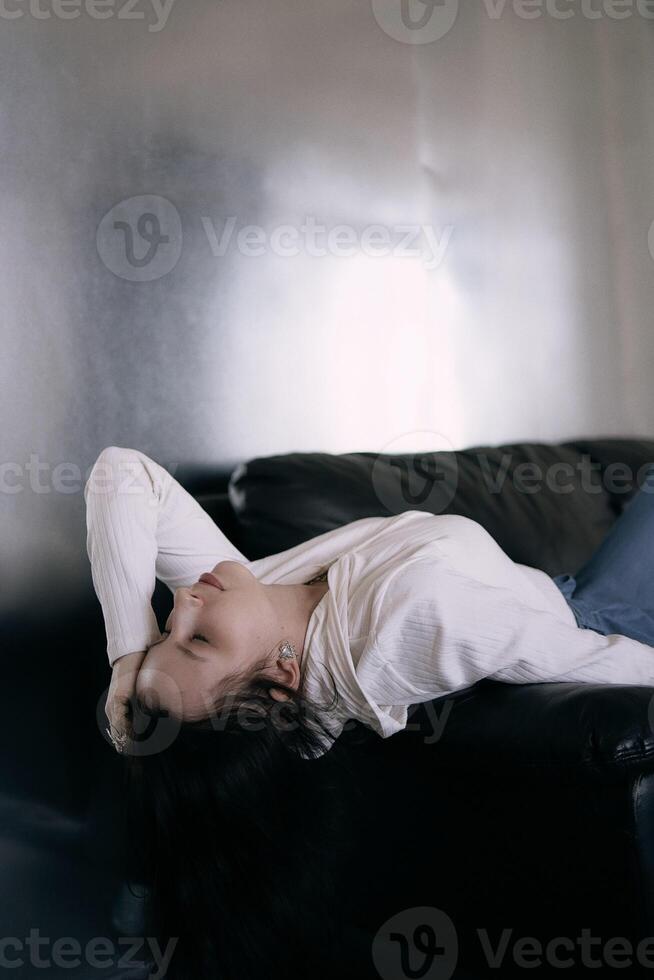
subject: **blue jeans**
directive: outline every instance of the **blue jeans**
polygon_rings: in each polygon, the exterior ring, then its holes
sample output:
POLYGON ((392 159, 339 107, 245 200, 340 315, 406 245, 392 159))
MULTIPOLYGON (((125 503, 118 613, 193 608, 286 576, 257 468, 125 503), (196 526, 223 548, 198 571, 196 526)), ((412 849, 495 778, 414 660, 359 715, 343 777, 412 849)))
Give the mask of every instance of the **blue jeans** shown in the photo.
POLYGON ((575 575, 563 574, 552 578, 567 600, 579 627, 592 629, 604 635, 621 634, 654 647, 654 465, 647 470, 640 489, 629 502, 589 561, 575 575))

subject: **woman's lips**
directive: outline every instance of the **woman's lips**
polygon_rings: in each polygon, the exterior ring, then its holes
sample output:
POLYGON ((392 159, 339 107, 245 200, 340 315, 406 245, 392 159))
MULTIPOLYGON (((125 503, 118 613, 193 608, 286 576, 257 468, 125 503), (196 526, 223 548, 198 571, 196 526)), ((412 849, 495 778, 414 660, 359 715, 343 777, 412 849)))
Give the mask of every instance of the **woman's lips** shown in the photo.
POLYGON ((199 578, 198 582, 207 584, 212 586, 220 590, 224 590, 220 582, 216 576, 212 573, 203 573, 199 578))

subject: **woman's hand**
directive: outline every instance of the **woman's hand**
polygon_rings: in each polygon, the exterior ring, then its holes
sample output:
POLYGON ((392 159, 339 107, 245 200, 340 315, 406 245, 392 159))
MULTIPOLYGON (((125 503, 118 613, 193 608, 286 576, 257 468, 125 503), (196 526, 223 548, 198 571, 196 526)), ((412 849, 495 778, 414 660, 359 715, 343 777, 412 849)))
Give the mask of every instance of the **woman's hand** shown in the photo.
POLYGON ((105 711, 109 724, 108 733, 117 751, 123 752, 129 735, 129 721, 131 700, 134 695, 136 680, 140 668, 145 656, 146 650, 125 655, 114 662, 111 681, 106 702, 105 711))

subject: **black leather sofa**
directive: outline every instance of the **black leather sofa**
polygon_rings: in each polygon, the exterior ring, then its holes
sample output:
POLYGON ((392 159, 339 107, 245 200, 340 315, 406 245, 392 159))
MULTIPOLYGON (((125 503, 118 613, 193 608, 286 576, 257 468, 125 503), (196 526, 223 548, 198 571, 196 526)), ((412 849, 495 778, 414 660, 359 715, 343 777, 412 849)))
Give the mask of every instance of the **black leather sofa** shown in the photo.
MULTIPOLYGON (((385 741, 355 724, 341 736, 352 741, 352 762, 363 801, 353 822, 357 853, 345 889, 352 929, 343 939, 342 976, 466 976, 583 973, 616 966, 629 976, 651 975, 654 950, 654 882, 654 649, 652 688, 569 684, 503 685, 489 681, 412 711, 408 729, 385 741), (388 963, 379 952, 384 925, 395 915, 408 935, 435 914, 442 936, 430 970, 388 963)), ((590 555, 637 488, 639 471, 654 459, 654 441, 639 439, 581 439, 557 445, 529 443, 409 456, 301 453, 250 460, 229 473, 216 466, 175 473, 251 560, 359 518, 414 509, 464 514, 481 522, 513 559, 553 574, 575 571, 590 555)), ((37 621, 17 617, 7 626, 3 719, 3 936, 25 938, 33 928, 42 936, 76 937, 82 945, 91 937, 138 933, 138 911, 121 904, 121 762, 100 735, 101 695, 108 682, 101 616, 90 587, 77 609, 51 610, 37 621)), ((53 976, 137 976, 116 954, 113 968, 49 967, 53 976)), ((22 963, 12 976, 42 976, 23 946, 22 963)), ((170 597, 158 586, 154 604, 163 615, 170 597)), ((22 956, 15 946, 7 957, 22 956)))

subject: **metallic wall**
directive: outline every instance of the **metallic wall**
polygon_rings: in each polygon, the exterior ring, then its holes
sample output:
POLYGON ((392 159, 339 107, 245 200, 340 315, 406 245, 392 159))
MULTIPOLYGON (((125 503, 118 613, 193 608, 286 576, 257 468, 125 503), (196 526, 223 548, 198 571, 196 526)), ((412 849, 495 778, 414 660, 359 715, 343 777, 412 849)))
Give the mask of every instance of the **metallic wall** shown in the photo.
POLYGON ((132 445, 167 463, 235 462, 253 455, 298 450, 387 450, 586 435, 650 434, 654 416, 652 311, 654 303, 653 183, 654 5, 643 0, 515 1, 329 0, 3 0, 0 4, 0 278, 2 294, 2 510, 5 577, 1 599, 6 605, 45 586, 50 596, 87 579, 81 486, 93 459, 105 444, 132 445))

